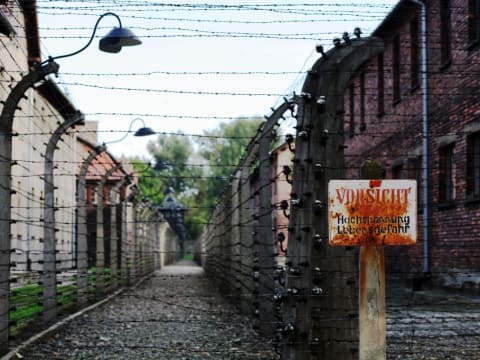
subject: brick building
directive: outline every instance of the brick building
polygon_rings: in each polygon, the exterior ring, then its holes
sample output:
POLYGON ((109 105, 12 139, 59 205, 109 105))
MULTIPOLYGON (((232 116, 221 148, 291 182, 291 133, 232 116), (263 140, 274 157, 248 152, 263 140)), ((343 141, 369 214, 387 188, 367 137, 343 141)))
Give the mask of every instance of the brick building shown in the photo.
POLYGON ((357 178, 359 165, 369 157, 382 165, 386 178, 408 178, 418 180, 418 221, 419 236, 417 245, 409 247, 390 247, 386 249, 387 265, 390 274, 404 278, 427 279, 438 285, 479 291, 480 277, 480 240, 476 227, 480 222, 480 112, 478 106, 480 91, 480 0, 431 0, 425 1, 401 0, 374 32, 373 36, 383 38, 386 51, 369 61, 354 76, 344 95, 344 120, 347 172, 349 178, 357 178))
MULTIPOLYGON (((13 124, 11 182, 11 213, 12 221, 9 232, 11 259, 11 277, 15 280, 14 285, 37 279, 42 268, 43 250, 45 242, 43 229, 45 198, 44 168, 46 147, 57 127, 78 111, 71 101, 51 78, 47 78, 26 91, 16 110, 13 124)), ((30 70, 32 65, 40 61, 40 41, 38 32, 36 8, 33 1, 0 1, 0 95, 2 112, 6 101, 12 90, 30 70)), ((58 268, 64 270, 70 269, 73 265, 71 254, 74 247, 74 230, 73 223, 75 205, 75 167, 72 154, 75 148, 76 134, 72 131, 63 136, 55 152, 55 188, 54 202, 56 209, 56 226, 55 241, 57 252, 58 268)))

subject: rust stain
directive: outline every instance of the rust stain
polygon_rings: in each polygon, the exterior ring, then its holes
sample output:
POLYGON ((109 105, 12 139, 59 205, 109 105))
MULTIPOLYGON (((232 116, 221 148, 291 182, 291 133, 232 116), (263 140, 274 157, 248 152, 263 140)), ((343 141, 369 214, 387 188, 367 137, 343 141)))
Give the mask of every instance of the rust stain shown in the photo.
POLYGON ((336 235, 330 240, 330 245, 347 245, 351 246, 374 245, 406 245, 413 244, 417 241, 410 236, 413 224, 408 212, 409 208, 408 195, 412 189, 391 189, 381 188, 382 180, 369 180, 369 188, 352 190, 343 188, 336 189, 337 201, 342 201, 344 212, 334 211, 329 214, 329 226, 337 231, 336 235))

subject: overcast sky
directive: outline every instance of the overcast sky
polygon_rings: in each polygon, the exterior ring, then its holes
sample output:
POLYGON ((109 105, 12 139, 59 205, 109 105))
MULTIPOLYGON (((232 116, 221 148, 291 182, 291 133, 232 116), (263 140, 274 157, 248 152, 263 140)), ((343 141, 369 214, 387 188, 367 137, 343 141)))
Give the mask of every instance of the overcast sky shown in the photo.
MULTIPOLYGON (((181 132, 185 134, 201 134, 203 130, 217 127, 219 122, 238 117, 265 116, 286 97, 301 89, 304 74, 318 57, 314 47, 319 43, 329 50, 334 37, 340 37, 344 31, 352 33, 355 27, 360 27, 365 35, 373 31, 397 2, 393 0, 371 1, 347 0, 310 1, 306 0, 262 1, 199 1, 189 0, 172 2, 119 0, 93 1, 55 1, 37 0, 43 57, 66 54, 81 48, 87 41, 99 16, 107 12, 113 12, 120 16, 123 26, 131 29, 143 42, 140 46, 125 48, 117 55, 99 52, 97 38, 87 50, 75 56, 58 60, 61 76, 56 80, 66 89, 74 104, 86 115, 86 119, 99 122, 101 142, 115 141, 123 136, 131 124, 134 131, 142 123, 132 120, 139 117, 157 132, 181 132)), ((113 154, 150 158, 144 147, 149 139, 139 139, 129 135, 124 141, 107 146, 113 154)), ((119 26, 114 16, 106 16, 99 24, 96 36, 103 36, 114 26, 119 26)))

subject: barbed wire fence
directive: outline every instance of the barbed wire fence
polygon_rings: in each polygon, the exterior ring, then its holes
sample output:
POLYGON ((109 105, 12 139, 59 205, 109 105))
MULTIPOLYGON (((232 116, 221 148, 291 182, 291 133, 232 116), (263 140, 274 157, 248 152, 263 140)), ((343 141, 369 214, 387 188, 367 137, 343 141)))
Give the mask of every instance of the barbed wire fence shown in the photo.
MULTIPOLYGON (((330 250, 326 244, 326 224, 319 221, 325 210, 324 184, 330 176, 342 177, 345 172, 358 169, 355 164, 361 161, 356 154, 344 154, 345 163, 329 163, 342 145, 334 140, 345 132, 343 127, 331 128, 317 120, 319 102, 311 96, 316 90, 303 92, 288 99, 268 116, 260 134, 251 141, 245 158, 239 164, 219 164, 235 168, 229 185, 224 191, 200 241, 196 255, 208 274, 226 296, 236 303, 243 312, 250 315, 259 331, 276 338, 277 350, 287 358, 297 353, 299 358, 354 358, 357 346, 356 323, 358 275, 355 263, 357 254, 355 249, 330 250), (293 163, 282 164, 284 172, 271 174, 271 149, 276 140, 275 129, 286 111, 293 111, 297 121, 293 163), (294 186, 285 202, 271 203, 275 180, 294 186), (274 221, 279 213, 287 213, 290 221, 287 227, 276 226, 274 221), (333 147, 325 152, 325 143, 333 147)), ((37 289, 33 293, 17 294, 14 281, 17 275, 26 275, 28 285, 40 285, 39 280, 44 265, 42 248, 30 249, 28 243, 35 238, 25 233, 32 227, 43 229, 44 196, 40 180, 33 186, 23 183, 28 179, 43 180, 43 144, 53 132, 54 124, 58 120, 54 115, 50 132, 39 126, 17 134, 36 160, 23 160, 14 156, 15 166, 12 209, 14 219, 10 251, 12 255, 9 279, 12 283, 11 298, 20 297, 19 303, 42 303, 42 293, 37 289)), ((465 312, 461 314, 449 313, 450 303, 444 299, 394 289, 390 294, 391 305, 388 320, 392 328, 390 342, 402 349, 398 353, 408 356, 419 356, 425 354, 421 343, 429 343, 431 337, 463 336, 472 342, 461 351, 472 358, 479 347, 474 343, 478 337, 478 314, 472 306, 464 304, 465 312), (428 312, 428 322, 420 308, 434 305, 440 311, 428 312)), ((102 257, 119 257, 118 284, 134 282, 155 269, 155 256, 167 256, 165 263, 174 261, 178 254, 173 234, 168 235, 157 229, 158 219, 147 204, 140 200, 130 203, 112 194, 112 201, 102 214, 105 228, 110 221, 113 230, 104 235, 104 241, 125 239, 129 230, 137 240, 133 248, 124 243, 111 254, 99 248, 96 253, 102 257), (159 249, 157 236, 172 237, 172 242, 159 249), (106 220, 118 210, 122 221, 106 220)), ((69 240, 74 230, 76 213, 80 209, 74 203, 60 199, 55 203, 57 232, 56 264, 54 271, 58 285, 77 286, 81 277, 93 280, 91 272, 77 275, 78 279, 69 272, 73 262, 83 260, 69 240)), ((411 256, 411 263, 422 262, 418 255, 395 249, 387 253, 387 262, 393 264, 394 274, 399 277, 411 275, 410 269, 396 266, 399 256, 411 256)), ((72 161, 70 157, 55 160, 55 179, 72 177, 76 170, 85 160, 72 161)), ((232 96, 277 96, 283 94, 231 92, 180 91, 165 89, 148 89, 147 92, 173 92, 192 95, 214 94, 232 96)), ((459 267, 466 262, 476 263, 475 244, 467 242, 435 250, 445 254, 454 253, 459 245, 471 256, 457 260, 459 267)), ((393 135, 388 131, 358 130, 356 134, 388 139, 393 135)), ((67 138, 58 154, 79 154, 72 140, 67 138)), ((417 120, 407 115, 398 114, 393 122, 401 122, 407 126, 417 120)), ((89 287, 78 293, 93 301, 95 288, 91 280, 89 287)), ((38 114, 21 114, 26 123, 33 118, 50 118, 38 109, 38 114)), ((134 88, 106 87, 111 91, 139 92, 143 90, 134 88)), ((438 267, 437 274, 463 273, 456 269, 442 270, 438 267)), ((68 287, 57 295, 68 297, 76 291, 68 287)), ((320 68, 313 76, 331 76, 331 72, 320 68)), ((114 291, 116 287, 112 279, 107 285, 106 293, 114 291)), ((77 230, 77 235, 88 235, 95 230, 77 230)), ((370 56, 382 47, 368 46, 370 56)), ((204 36, 232 36, 232 33, 219 34, 211 33, 204 36)), ((10 81, 2 78, 2 87, 6 90, 10 81)), ((187 115, 164 115, 166 117, 191 118, 187 115)), ((439 347, 453 348, 454 340, 439 347)), ((101 87, 86 82, 77 86, 101 87)), ((451 78, 460 78, 465 75, 458 71, 451 78)), ((200 134, 175 134, 179 136, 205 136, 200 134)), ((366 87, 366 94, 373 94, 374 88, 366 87)), ((9 326, 16 326, 18 321, 11 318, 9 326)), ((243 36, 265 36, 265 34, 243 34, 243 36)), ((113 160, 102 165, 114 166, 113 160)), ((56 300, 59 307, 67 303, 56 300)), ((263 75, 282 75, 267 72, 263 75)), ((132 114, 113 114, 127 116, 132 114)))
MULTIPOLYGON (((352 39, 324 54, 307 75, 301 94, 294 97, 296 123, 292 159, 286 166, 293 166, 293 173, 284 171, 282 180, 291 182, 291 191, 285 193, 283 209, 272 201, 273 188, 278 179, 266 170, 273 167, 268 148, 261 148, 262 140, 271 135, 268 130, 262 131, 224 192, 200 242, 199 251, 201 261, 207 272, 239 304, 239 308, 258 322, 257 329, 268 336, 275 336, 277 349, 283 359, 357 359, 359 350, 358 305, 359 273, 358 265, 359 251, 352 247, 336 248, 328 245, 327 184, 330 179, 342 179, 357 173, 365 158, 346 150, 344 118, 348 116, 343 95, 352 75, 367 61, 383 51, 383 42, 377 38, 352 39), (288 210, 288 243, 282 229, 272 224, 277 212, 288 210), (278 245, 286 246, 287 256, 282 259, 278 245), (249 181, 244 180, 242 169, 249 169, 249 181), (238 207, 249 203, 249 210, 238 207)), ((473 324, 479 313, 468 315, 472 308, 478 305, 478 299, 472 298, 464 303, 467 310, 461 309, 460 300, 449 297, 448 293, 423 293, 417 281, 422 255, 419 249, 423 245, 420 238, 415 249, 393 247, 385 250, 388 275, 387 295, 388 355, 400 358, 417 358, 432 353, 437 357, 457 353, 469 359, 475 358, 477 330, 473 324), (455 337, 462 345, 456 350, 447 334, 455 337), (429 321, 421 322, 417 316, 430 316, 429 321)), ((440 257, 466 249, 465 257, 452 259, 455 264, 451 267, 436 264, 431 270, 430 276, 437 278, 448 274, 475 277, 475 267, 468 266, 478 261, 478 253, 468 239, 455 250, 453 245, 433 250, 440 257), (461 273, 469 268, 474 272, 469 275, 461 273)), ((367 128, 349 135, 363 140, 371 137, 390 138, 395 135, 391 130, 381 133, 367 128)), ((412 126, 402 130, 410 134, 416 133, 412 115, 405 115, 399 123, 412 121, 412 126)), ((412 170, 421 172, 422 166, 417 163, 412 170)), ((268 129, 266 124, 276 116, 268 117, 264 129, 268 129)))

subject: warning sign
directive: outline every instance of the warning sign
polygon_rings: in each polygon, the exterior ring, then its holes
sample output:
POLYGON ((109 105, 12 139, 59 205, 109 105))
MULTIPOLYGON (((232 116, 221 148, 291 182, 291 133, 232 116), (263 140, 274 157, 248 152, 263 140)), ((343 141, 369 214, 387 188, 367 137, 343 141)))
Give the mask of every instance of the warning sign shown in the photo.
POLYGON ((329 201, 329 245, 348 246, 379 245, 410 245, 416 243, 417 235, 417 186, 415 180, 331 180, 328 187, 329 201))

